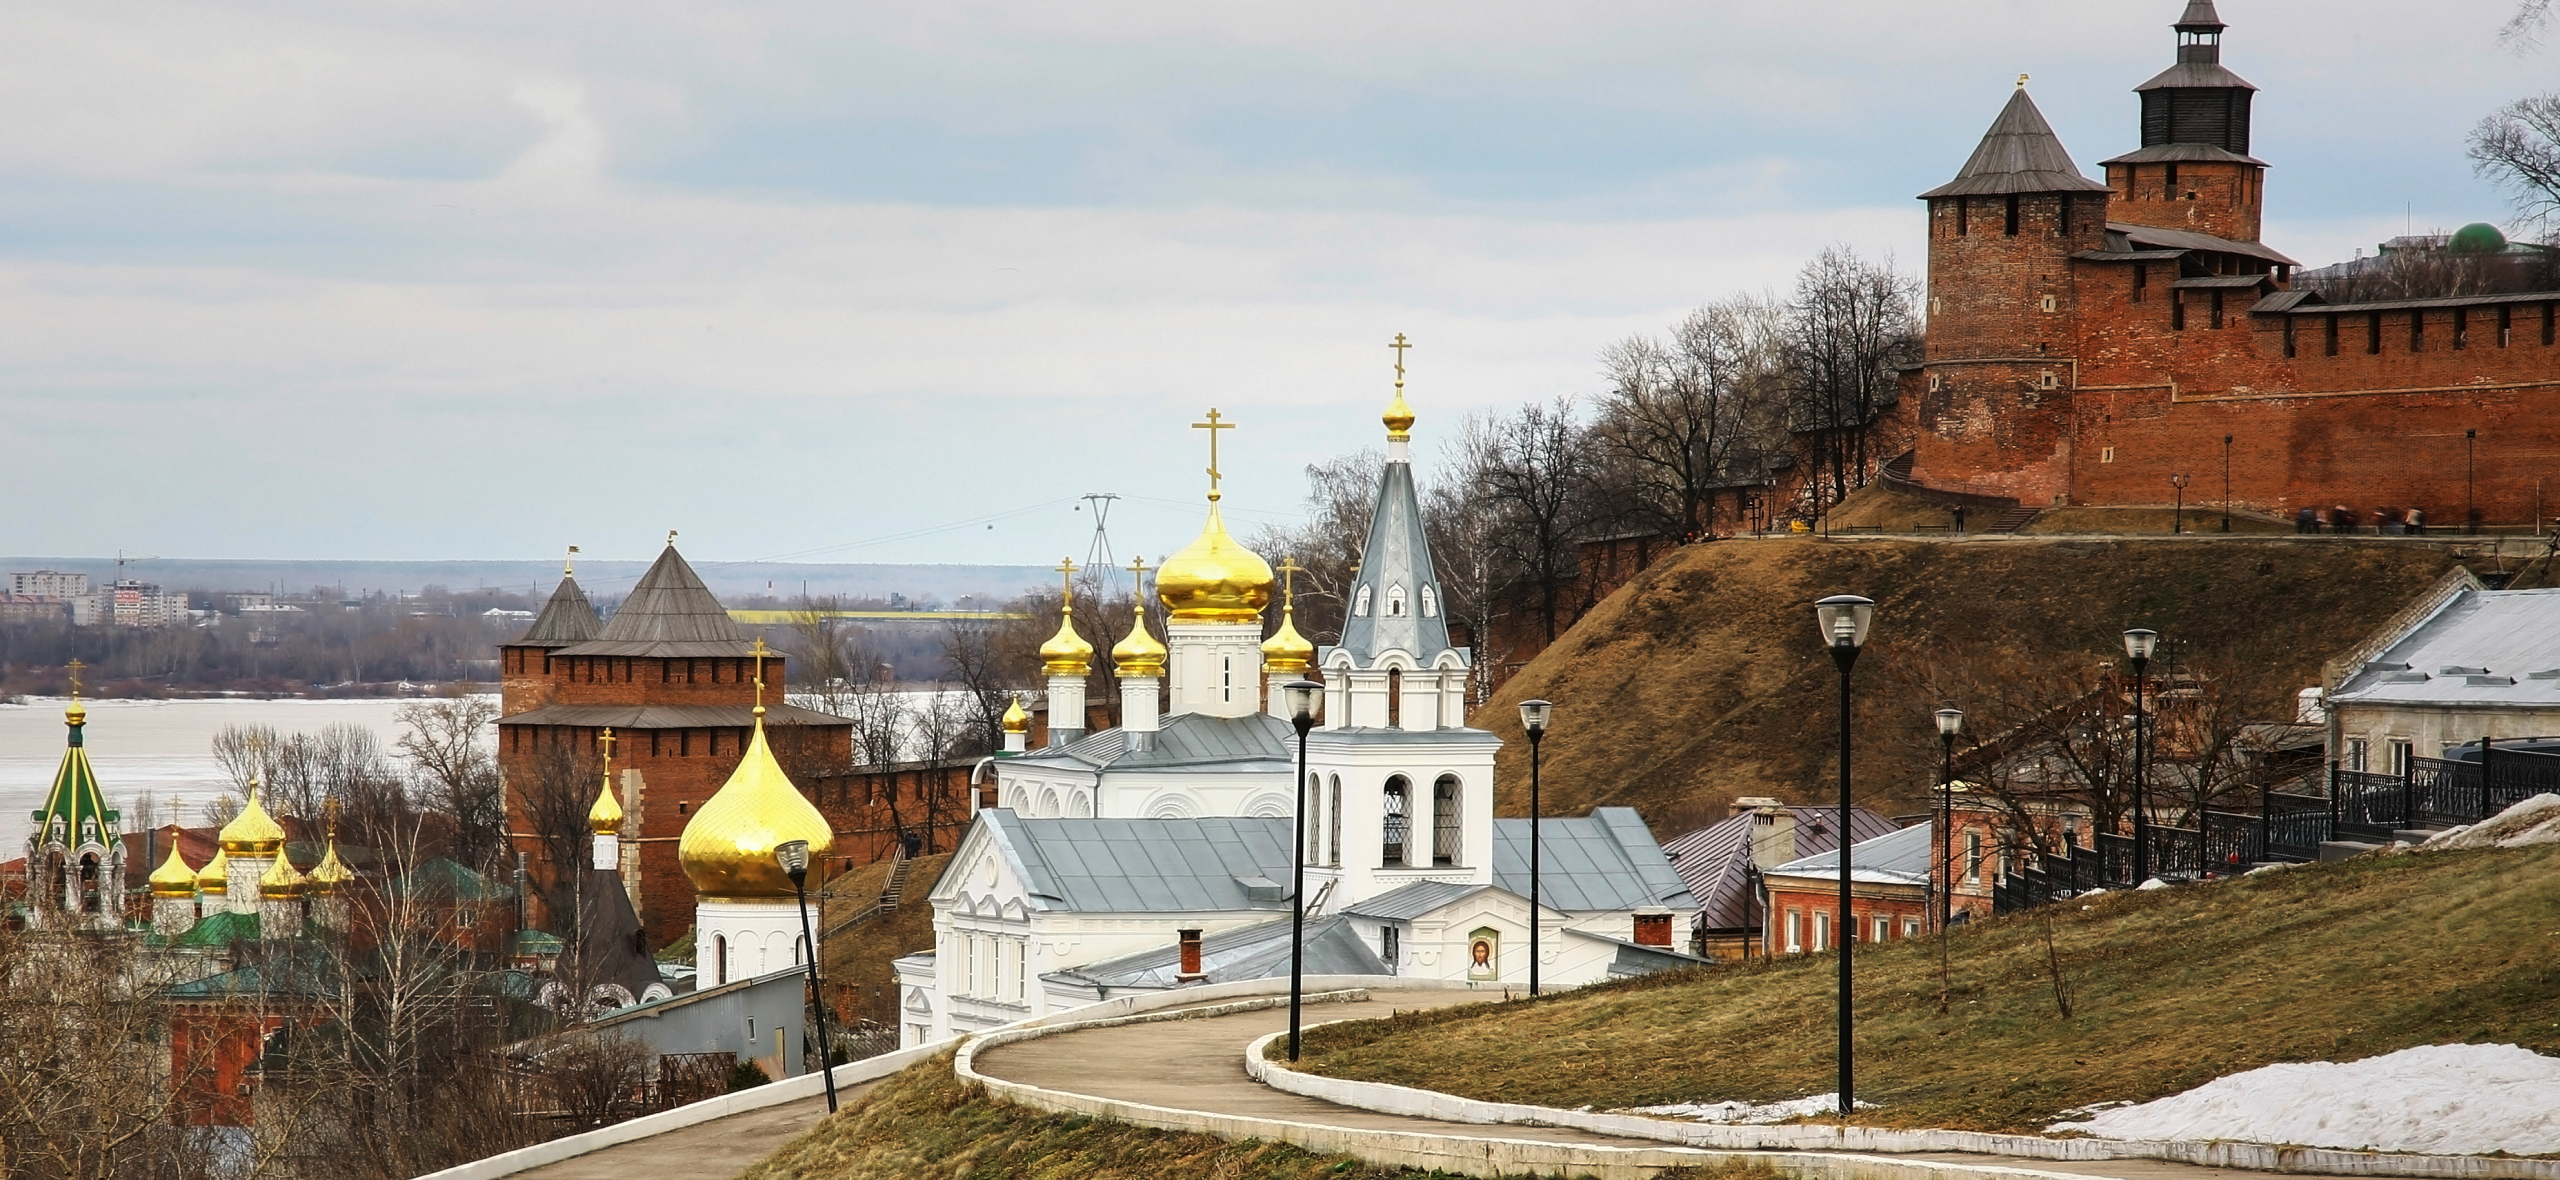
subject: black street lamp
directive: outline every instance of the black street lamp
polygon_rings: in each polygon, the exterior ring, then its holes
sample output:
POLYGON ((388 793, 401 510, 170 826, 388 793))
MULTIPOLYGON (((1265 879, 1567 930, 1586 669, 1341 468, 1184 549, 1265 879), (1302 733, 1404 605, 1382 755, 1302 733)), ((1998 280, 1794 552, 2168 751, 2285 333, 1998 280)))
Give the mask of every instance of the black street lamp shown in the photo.
POLYGON ((1838 957, 1837 1027, 1838 1111, 1844 1125, 1854 1110, 1852 948, 1855 937, 1852 913, 1851 719, 1850 674, 1872 621, 1874 601, 1856 595, 1835 595, 1816 603, 1818 625, 1838 671, 1840 687, 1838 849, 1839 908, 1834 926, 1838 957))
POLYGON ((809 863, 810 842, 804 840, 792 840, 779 845, 775 852, 776 859, 793 883, 803 930, 803 943, 807 946, 810 991, 815 1013, 820 1061, 830 1114, 836 1113, 838 1100, 832 1077, 832 1054, 827 1035, 825 1019, 826 1009, 818 967, 818 948, 813 936, 806 901, 804 885, 809 863))
POLYGON ((2231 506, 2231 454, 2234 436, 2226 433, 2223 443, 2223 505, 2220 531, 2228 534, 2231 530, 2230 510, 2231 506))
POLYGON ((1959 709, 1948 707, 1936 711, 1935 718, 1942 746, 1941 798, 1942 802, 1940 832, 1942 854, 1939 878, 1941 883, 1941 909, 1939 926, 1942 931, 1951 925, 1952 907, 1954 848, 1952 818, 1952 748, 1962 728, 1964 713, 1959 709))
POLYGON ((2173 511, 2173 535, 2183 531, 2183 492, 2189 481, 2189 476, 2183 473, 2171 474, 2169 478, 2176 491, 2175 507, 2173 511))
POLYGON ((1298 739, 1296 819, 1294 841, 1292 895, 1293 907, 1289 1040, 1289 1057, 1292 1062, 1299 1060, 1303 971, 1304 869, 1307 858, 1307 737, 1314 725, 1316 705, 1321 685, 1301 678, 1283 685, 1284 698, 1298 739))
POLYGON ((1534 999, 1540 992, 1540 929, 1542 918, 1540 881, 1541 845, 1540 771, 1541 767, 1542 741, 1552 714, 1552 703, 1541 698, 1521 702, 1519 707, 1522 723, 1532 745, 1532 772, 1531 803, 1532 837, 1530 853, 1529 994, 1534 999))
POLYGON ((2124 646, 2135 677, 2134 710, 2135 733, 2134 738, 2132 797, 2135 836, 2133 885, 2138 885, 2149 879, 2149 826, 2145 798, 2147 794, 2146 740, 2147 722, 2144 704, 2145 675, 2160 635, 2150 628, 2133 628, 2123 633, 2124 646))

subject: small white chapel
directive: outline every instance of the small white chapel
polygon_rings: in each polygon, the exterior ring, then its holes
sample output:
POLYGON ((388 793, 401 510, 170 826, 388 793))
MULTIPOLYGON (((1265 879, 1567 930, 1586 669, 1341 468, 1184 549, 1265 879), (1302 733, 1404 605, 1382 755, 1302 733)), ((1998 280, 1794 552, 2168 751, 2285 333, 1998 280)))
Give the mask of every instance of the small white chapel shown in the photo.
MULTIPOLYGON (((1086 717, 1084 687, 1096 650, 1077 630, 1070 584, 1057 634, 1041 648, 1053 727, 1044 748, 1011 752, 995 763, 996 805, 978 813, 931 891, 935 948, 896 961, 904 1045, 920 1045, 1134 991, 1284 975, 1289 971, 1292 874, 1303 862, 1308 911, 1302 955, 1308 974, 1406 975, 1520 989, 1528 980, 1530 820, 1494 818, 1496 736, 1465 724, 1470 653, 1452 645, 1410 462, 1411 426, 1400 351, 1378 496, 1340 642, 1320 649, 1299 634, 1284 588, 1279 627, 1263 639, 1275 571, 1227 531, 1220 512, 1213 409, 1207 520, 1198 538, 1155 570, 1154 593, 1168 612, 1166 640, 1156 640, 1141 609, 1109 653, 1123 704, 1117 726, 1091 733, 1059 726, 1086 717), (1296 790, 1297 744, 1281 685, 1321 672, 1323 711, 1307 743, 1308 781, 1296 790), (1302 799, 1307 821, 1303 848, 1292 837, 1302 799)), ((1629 808, 1543 821, 1539 909, 1542 985, 1570 986, 1697 962, 1671 946, 1696 904, 1644 822, 1629 808)))

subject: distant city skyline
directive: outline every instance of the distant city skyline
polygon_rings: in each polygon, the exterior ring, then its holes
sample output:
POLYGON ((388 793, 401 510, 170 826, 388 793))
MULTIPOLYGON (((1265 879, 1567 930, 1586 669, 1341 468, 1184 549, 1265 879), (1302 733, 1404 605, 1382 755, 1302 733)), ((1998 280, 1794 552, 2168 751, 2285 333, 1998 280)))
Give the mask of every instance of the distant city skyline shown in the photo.
MULTIPOLYGON (((1306 465, 1378 441, 1393 334, 1409 332, 1418 450, 1427 459, 1467 412, 1598 389, 1598 350, 1734 291, 1782 290, 1799 264, 1832 242, 1921 266, 1921 192, 1953 175, 2021 73, 2082 170, 2136 145, 2134 86, 2169 63, 2180 0, 1856 2, 1827 6, 1314 5, 1243 13, 1165 4, 658 8, 457 3, 403 10, 154 4, 0 12, 0 92, 26 117, 0 128, 0 444, 25 509, 0 528, 0 550, 287 559, 541 558, 575 542, 599 559, 648 560, 670 527, 695 559, 1040 564, 1087 550, 1079 493, 1115 490, 1114 552, 1157 556, 1197 532, 1205 455, 1188 423, 1215 404, 1239 425, 1221 454, 1233 527, 1295 519, 1306 465)), ((2495 38, 2514 1, 2222 0, 2228 66, 2259 86, 2255 153, 2270 162, 2268 244, 2317 266, 2402 232, 2508 220, 2501 196, 2470 174, 2462 137, 2499 104, 2552 86, 2554 50, 2508 53, 2495 38)))

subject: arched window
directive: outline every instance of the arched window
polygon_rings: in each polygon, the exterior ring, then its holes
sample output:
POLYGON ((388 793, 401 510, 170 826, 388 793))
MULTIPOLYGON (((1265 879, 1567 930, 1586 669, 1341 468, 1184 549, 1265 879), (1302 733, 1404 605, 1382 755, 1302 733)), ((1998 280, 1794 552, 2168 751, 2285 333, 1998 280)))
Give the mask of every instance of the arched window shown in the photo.
POLYGON ((1356 617, 1367 617, 1369 613, 1371 587, 1363 585, 1356 590, 1351 613, 1356 617))
POLYGON ((1386 592, 1386 608, 1385 613, 1387 617, 1403 617, 1406 612, 1406 591, 1400 584, 1391 586, 1386 592))
POLYGON ((1342 863, 1342 783, 1339 775, 1330 776, 1327 805, 1328 827, 1328 850, 1325 862, 1329 866, 1339 868, 1342 863))
POLYGON ((1422 617, 1436 617, 1439 612, 1435 588, 1426 584, 1420 588, 1421 611, 1422 617))
POLYGON ((805 937, 794 935, 792 953, 792 965, 799 966, 805 961, 805 955, 807 944, 805 937))
POLYGON ((1408 837, 1408 816, 1407 809, 1409 781, 1399 774, 1388 779, 1383 789, 1382 806, 1382 866, 1400 866, 1406 861, 1408 837))
POLYGON ((1390 669, 1388 674, 1387 697, 1387 726, 1398 728, 1401 724, 1401 699, 1403 694, 1402 671, 1398 669, 1390 669))
MULTIPOLYGON (((1321 863, 1324 829, 1318 821, 1304 824, 1307 840, 1304 856, 1308 863, 1321 863)), ((1301 807, 1321 809, 1323 802, 1321 788, 1321 776, 1310 774, 1304 786, 1304 792, 1301 796, 1301 807)))
POLYGON ((1460 784, 1456 776, 1444 774, 1437 779, 1433 787, 1434 803, 1433 863, 1453 865, 1460 863, 1461 839, 1460 784))
POLYGON ((728 980, 728 943, 724 936, 715 935, 713 941, 714 963, 715 970, 714 985, 723 984, 728 980))

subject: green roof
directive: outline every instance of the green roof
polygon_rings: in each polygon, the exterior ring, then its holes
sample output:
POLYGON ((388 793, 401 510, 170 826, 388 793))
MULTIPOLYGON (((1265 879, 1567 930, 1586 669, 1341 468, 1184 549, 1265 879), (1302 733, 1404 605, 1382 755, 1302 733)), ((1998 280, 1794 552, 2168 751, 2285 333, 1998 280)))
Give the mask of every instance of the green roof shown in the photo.
POLYGON ((2457 254, 2491 254, 2503 252, 2508 244, 2507 238, 2495 227, 2485 223, 2474 223, 2463 227, 2452 234, 2448 244, 2450 251, 2457 254))
POLYGON ((239 941, 257 941, 261 936, 261 919, 258 913, 222 912, 206 916, 184 932, 171 939, 169 945, 185 947, 220 947, 239 941))
POLYGON ((68 725, 67 747, 43 806, 33 812, 36 847, 57 846, 67 851, 85 846, 107 847, 115 838, 120 812, 108 806, 84 748, 84 724, 76 720, 68 725))
POLYGON ((435 901, 470 902, 487 902, 511 899, 514 895, 513 889, 448 858, 439 857, 425 861, 392 885, 395 895, 435 901))

